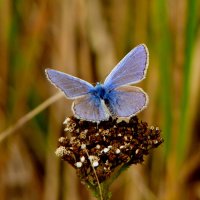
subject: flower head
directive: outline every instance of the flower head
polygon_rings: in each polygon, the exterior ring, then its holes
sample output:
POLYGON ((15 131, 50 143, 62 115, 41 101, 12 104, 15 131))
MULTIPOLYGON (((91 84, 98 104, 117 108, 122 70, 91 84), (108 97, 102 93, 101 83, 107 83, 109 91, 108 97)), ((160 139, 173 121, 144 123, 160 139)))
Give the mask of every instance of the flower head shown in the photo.
POLYGON ((70 117, 65 120, 66 127, 65 129, 67 136, 59 138, 59 146, 56 151, 56 155, 60 157, 76 169, 77 174, 83 182, 98 183, 95 177, 93 168, 95 168, 96 174, 100 183, 108 179, 118 166, 135 164, 143 162, 143 157, 148 154, 150 149, 158 147, 163 141, 161 137, 159 128, 149 127, 146 122, 139 122, 138 118, 134 116, 127 122, 123 121, 119 122, 115 119, 110 118, 109 121, 103 121, 98 124, 96 123, 80 120, 74 117, 70 117))

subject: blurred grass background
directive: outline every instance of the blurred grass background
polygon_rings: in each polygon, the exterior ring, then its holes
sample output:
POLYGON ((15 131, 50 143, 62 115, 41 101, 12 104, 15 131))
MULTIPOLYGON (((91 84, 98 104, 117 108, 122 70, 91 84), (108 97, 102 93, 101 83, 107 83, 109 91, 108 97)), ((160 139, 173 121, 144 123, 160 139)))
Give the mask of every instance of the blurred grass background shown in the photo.
MULTIPOLYGON (((58 91, 45 79, 44 68, 53 68, 79 77, 91 82, 102 81, 120 59, 134 47, 141 43, 145 43, 149 49, 150 55, 150 63, 147 78, 139 85, 149 94, 150 100, 148 108, 139 115, 140 119, 161 128, 165 141, 163 145, 152 152, 150 156, 146 157, 144 164, 131 167, 126 173, 116 181, 112 188, 113 195, 112 199, 119 200, 196 200, 200 199, 200 58, 200 0, 143 0, 139 1, 133 0, 65 0, 42 0, 0 0, 0 132, 14 126, 18 120, 58 91)), ((29 121, 6 137, 0 140, 0 200, 7 200, 41 200, 71 200, 94 199, 76 177, 74 170, 55 156, 54 152, 57 146, 57 138, 63 134, 62 123, 66 117, 72 114, 70 109, 72 101, 61 98, 45 109, 29 121)))

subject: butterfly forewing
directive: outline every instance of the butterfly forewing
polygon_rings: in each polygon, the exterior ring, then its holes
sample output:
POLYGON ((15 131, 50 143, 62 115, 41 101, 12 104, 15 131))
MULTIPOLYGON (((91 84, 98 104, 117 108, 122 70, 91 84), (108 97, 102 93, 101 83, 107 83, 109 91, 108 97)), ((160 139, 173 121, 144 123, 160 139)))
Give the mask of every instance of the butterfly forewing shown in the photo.
POLYGON ((104 102, 99 98, 97 98, 92 95, 88 94, 75 100, 72 107, 73 112, 76 117, 81 119, 85 119, 89 121, 99 122, 100 121, 106 120, 109 118, 109 114, 106 107, 105 106, 104 102))
POLYGON ((116 66, 107 77, 104 83, 105 87, 109 88, 111 90, 118 87, 129 84, 137 83, 144 79, 146 74, 146 72, 148 65, 148 51, 147 47, 143 44, 141 44, 136 47, 127 54, 116 66))
POLYGON ((51 83, 52 83, 57 87, 63 91, 67 97, 67 98, 71 98, 71 99, 79 97, 88 93, 93 87, 91 84, 83 80, 73 76, 66 74, 62 72, 50 69, 46 69, 45 71, 47 76, 51 83))
POLYGON ((109 109, 113 116, 122 117, 128 117, 133 116, 135 115, 146 107, 148 103, 148 97, 146 93, 141 89, 137 87, 133 86, 122 86, 124 87, 116 88, 118 89, 112 91, 109 95, 108 101, 107 105, 109 109))

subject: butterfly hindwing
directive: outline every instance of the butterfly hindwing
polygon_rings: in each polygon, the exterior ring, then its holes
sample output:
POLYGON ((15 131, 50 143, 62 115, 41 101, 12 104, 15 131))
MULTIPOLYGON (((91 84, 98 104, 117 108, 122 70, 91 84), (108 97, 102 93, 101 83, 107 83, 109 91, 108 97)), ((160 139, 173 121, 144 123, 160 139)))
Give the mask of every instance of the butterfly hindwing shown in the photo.
POLYGON ((74 115, 78 118, 82 119, 86 119, 89 121, 93 121, 97 122, 105 120, 107 120, 109 117, 110 116, 108 111, 104 103, 101 99, 94 96, 90 94, 89 94, 74 100, 72 107, 72 111, 73 109, 74 115))
POLYGON ((133 116, 135 115, 146 107, 148 103, 148 97, 146 93, 140 88, 133 86, 124 86, 119 88, 118 88, 115 90, 111 91, 108 97, 107 106, 109 110, 112 114, 112 116, 121 117, 128 117, 133 116))

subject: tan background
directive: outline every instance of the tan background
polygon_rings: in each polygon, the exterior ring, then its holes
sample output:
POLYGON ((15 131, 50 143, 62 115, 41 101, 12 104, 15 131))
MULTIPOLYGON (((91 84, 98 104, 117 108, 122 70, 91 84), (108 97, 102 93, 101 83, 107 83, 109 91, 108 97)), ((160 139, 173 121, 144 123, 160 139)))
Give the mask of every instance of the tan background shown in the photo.
POLYGON ((138 116, 144 121, 161 128, 165 141, 163 145, 151 153, 145 160, 144 164, 132 167, 118 179, 112 187, 113 199, 118 200, 163 200, 177 200, 181 199, 193 200, 200 199, 200 136, 200 111, 199 97, 200 77, 200 12, 200 0, 143 0, 139 1, 133 0, 56 0, 0 0, 0 132, 2 131, 0 138, 0 200, 7 200, 36 200, 40 199, 49 200, 80 200, 93 198, 75 176, 75 172, 71 167, 57 158, 54 153, 58 137, 64 133, 62 123, 66 116, 71 115, 70 107, 72 102, 62 98, 44 110, 40 109, 35 117, 25 115, 58 91, 45 79, 44 68, 51 67, 79 77, 91 82, 102 81, 120 59, 134 47, 143 42, 148 46, 150 54, 150 63, 146 79, 139 84, 149 95, 150 99, 149 106, 138 116), (23 123, 24 125, 18 128, 23 123))

